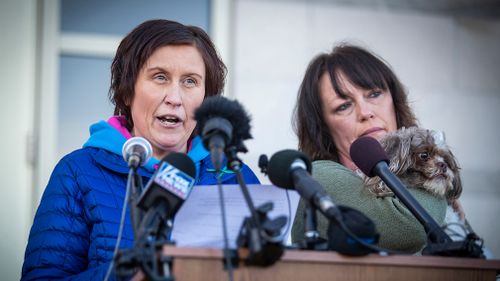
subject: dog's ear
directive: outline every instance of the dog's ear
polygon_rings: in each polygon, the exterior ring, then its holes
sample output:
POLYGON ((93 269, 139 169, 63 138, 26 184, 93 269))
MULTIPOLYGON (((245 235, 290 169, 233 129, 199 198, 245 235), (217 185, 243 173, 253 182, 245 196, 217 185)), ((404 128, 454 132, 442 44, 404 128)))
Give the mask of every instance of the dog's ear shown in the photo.
POLYGON ((446 150, 447 152, 444 158, 449 168, 453 171, 454 175, 453 183, 453 189, 448 190, 446 193, 446 197, 449 201, 451 200, 458 199, 462 192, 462 185, 460 172, 460 168, 457 162, 456 158, 450 150, 446 150))
POLYGON ((457 159, 451 151, 447 144, 444 132, 432 130, 431 134, 434 140, 435 145, 444 152, 443 154, 445 162, 447 163, 449 169, 453 171, 454 175, 453 184, 452 182, 453 188, 448 190, 447 191, 445 196, 449 201, 453 200, 458 199, 462 192, 462 184, 461 180, 460 169, 457 159))
POLYGON ((456 174, 453 181, 453 189, 447 191, 446 196, 446 198, 450 201, 459 198, 462 192, 462 184, 460 175, 458 175, 456 174))
POLYGON ((430 135, 432 136, 434 143, 438 148, 443 149, 448 149, 448 147, 446 143, 446 139, 445 135, 443 131, 434 130, 430 130, 430 135))
POLYGON ((390 162, 389 167, 391 171, 397 175, 400 175, 407 171, 412 165, 413 160, 411 156, 411 134, 408 134, 407 130, 403 129, 394 133, 391 133, 385 136, 382 141, 382 144, 388 156, 390 162))

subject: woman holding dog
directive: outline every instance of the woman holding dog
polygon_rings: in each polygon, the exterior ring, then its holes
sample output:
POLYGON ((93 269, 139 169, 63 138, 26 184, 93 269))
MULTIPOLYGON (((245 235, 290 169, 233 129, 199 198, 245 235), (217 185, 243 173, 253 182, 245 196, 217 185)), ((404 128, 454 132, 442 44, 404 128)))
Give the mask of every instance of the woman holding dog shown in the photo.
MULTIPOLYGON (((360 47, 349 45, 339 45, 330 53, 320 54, 312 60, 307 69, 299 91, 294 114, 294 127, 299 139, 299 148, 313 160, 313 176, 334 199, 336 203, 357 209, 373 220, 380 236, 379 246, 407 252, 418 252, 427 243, 427 236, 422 226, 405 206, 394 196, 376 196, 363 186, 362 174, 350 158, 349 151, 352 142, 362 136, 370 136, 379 139, 389 132, 393 132, 402 127, 417 126, 417 120, 409 105, 403 86, 393 72, 382 60, 360 47)), ((440 199, 421 189, 412 188, 408 189, 416 199, 439 224, 443 223, 447 205, 446 199, 440 199)), ((303 215, 305 207, 302 201, 293 224, 292 241, 296 242, 303 239, 304 226, 303 215)), ((326 237, 328 221, 321 216, 318 220, 318 229, 321 237, 326 237)))

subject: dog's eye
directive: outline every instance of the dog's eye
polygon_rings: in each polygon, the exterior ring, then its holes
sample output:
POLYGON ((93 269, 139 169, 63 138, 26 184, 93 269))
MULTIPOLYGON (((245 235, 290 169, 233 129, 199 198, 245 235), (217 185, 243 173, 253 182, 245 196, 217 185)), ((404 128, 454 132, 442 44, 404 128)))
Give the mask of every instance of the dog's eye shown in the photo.
POLYGON ((429 158, 429 154, 426 152, 422 152, 418 154, 418 157, 422 160, 427 161, 429 158))

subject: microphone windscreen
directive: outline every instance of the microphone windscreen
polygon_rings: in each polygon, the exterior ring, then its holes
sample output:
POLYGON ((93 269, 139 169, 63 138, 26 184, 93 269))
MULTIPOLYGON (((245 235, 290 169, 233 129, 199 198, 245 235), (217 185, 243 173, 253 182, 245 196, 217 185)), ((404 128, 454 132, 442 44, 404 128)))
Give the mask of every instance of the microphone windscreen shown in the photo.
POLYGON ((309 173, 311 173, 311 162, 307 156, 303 153, 296 150, 287 149, 289 150, 283 150, 276 153, 270 158, 268 166, 268 175, 271 182, 276 186, 287 189, 294 189, 294 185, 293 178, 291 171, 291 167, 292 163, 296 160, 302 160, 306 164, 306 168, 309 173))
POLYGON ((233 128, 232 139, 229 144, 232 145, 236 145, 238 141, 249 139, 252 137, 250 133, 250 118, 242 106, 238 101, 233 101, 221 96, 210 96, 205 99, 201 105, 195 112, 195 118, 197 122, 197 126, 201 131, 205 126, 207 121, 216 117, 227 119, 231 124, 233 128))
POLYGON ((368 136, 364 136, 359 138, 353 142, 350 148, 350 154, 351 158, 358 168, 366 175, 370 177, 376 176, 373 173, 373 169, 379 162, 384 161, 389 163, 389 161, 385 151, 377 140, 368 136))
MULTIPOLYGON (((345 206, 339 206, 339 210, 341 211, 344 224, 350 231, 367 244, 377 244, 379 237, 374 222, 367 216, 358 210, 345 206)), ((327 231, 328 243, 328 249, 339 252, 339 253, 350 256, 364 256, 374 251, 353 240, 338 223, 329 223, 327 231)))
POLYGON ((163 161, 161 162, 166 162, 188 175, 192 178, 196 178, 196 168, 194 163, 190 157, 183 153, 175 152, 171 152, 161 160, 163 161))
POLYGON ((138 150, 140 150, 141 160, 140 164, 138 165, 143 165, 149 161, 149 160, 152 156, 152 147, 150 143, 144 138, 140 137, 132 137, 126 141, 122 147, 122 155, 125 161, 128 162, 131 155, 138 150))

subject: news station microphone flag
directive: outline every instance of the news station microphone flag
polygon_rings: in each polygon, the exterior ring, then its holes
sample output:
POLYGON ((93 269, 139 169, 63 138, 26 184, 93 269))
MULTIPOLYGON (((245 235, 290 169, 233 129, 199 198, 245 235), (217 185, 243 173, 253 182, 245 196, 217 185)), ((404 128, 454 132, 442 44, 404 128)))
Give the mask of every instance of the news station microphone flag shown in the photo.
POLYGON ((116 267, 115 271, 118 276, 125 278, 129 276, 134 272, 135 268, 139 266, 150 280, 170 280, 171 263, 167 258, 161 260, 162 266, 157 266, 156 252, 161 245, 172 243, 170 239, 173 218, 182 204, 188 197, 195 182, 196 168, 192 160, 186 155, 182 153, 170 152, 160 163, 158 169, 147 184, 143 193, 137 203, 137 206, 131 206, 131 209, 138 207, 142 209, 145 214, 140 223, 137 236, 132 249, 125 249, 115 255, 116 267))

